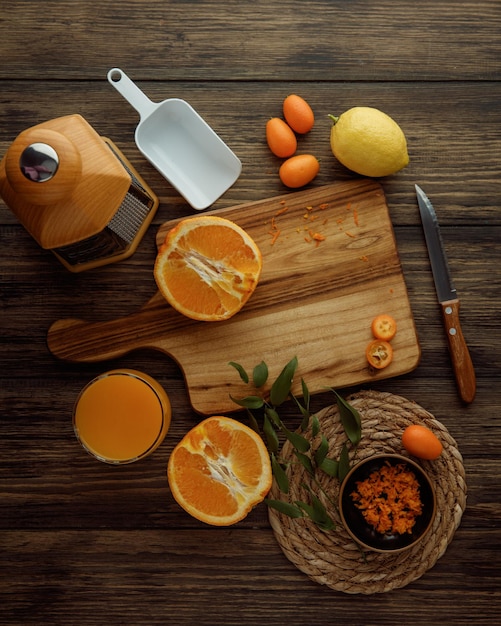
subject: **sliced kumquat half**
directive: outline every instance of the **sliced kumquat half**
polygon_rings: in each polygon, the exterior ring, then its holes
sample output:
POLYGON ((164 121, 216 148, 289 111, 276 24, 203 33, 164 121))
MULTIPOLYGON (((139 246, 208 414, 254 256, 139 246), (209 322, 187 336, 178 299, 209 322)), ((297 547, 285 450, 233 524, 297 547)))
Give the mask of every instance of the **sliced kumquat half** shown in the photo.
POLYGON ((390 343, 386 341, 378 339, 375 339, 368 344, 366 350, 366 357, 370 366, 376 369, 383 369, 391 363, 393 359, 393 349, 390 343))
POLYGON ((397 331, 397 324, 395 320, 391 315, 387 314, 380 314, 374 318, 371 325, 371 329, 372 333, 375 338, 387 341, 391 341, 395 335, 397 331))
POLYGON ((272 473, 270 457, 263 440, 254 430, 234 419, 220 416, 214 416, 206 419, 189 431, 173 450, 168 463, 168 481, 173 497, 182 508, 196 519, 215 526, 229 526, 241 520, 259 503, 265 498, 272 485, 272 473))
POLYGON ((160 292, 173 308, 190 318, 203 321, 220 321, 230 318, 242 308, 254 291, 258 283, 262 267, 262 255, 257 245, 246 231, 230 220, 216 216, 206 215, 183 219, 167 233, 165 241, 158 252, 154 267, 154 277, 160 292))

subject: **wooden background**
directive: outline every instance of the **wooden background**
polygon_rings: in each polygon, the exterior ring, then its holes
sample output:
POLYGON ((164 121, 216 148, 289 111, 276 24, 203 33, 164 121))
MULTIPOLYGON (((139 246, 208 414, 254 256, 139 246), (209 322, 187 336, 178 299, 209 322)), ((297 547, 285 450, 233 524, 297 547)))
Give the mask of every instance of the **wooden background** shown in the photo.
MULTIPOLYGON (((501 353, 500 313, 501 5, 498 1, 387 1, 199 0, 59 1, 3 0, 0 10, 0 155, 4 154, 19 132, 42 121, 78 112, 101 134, 111 138, 160 197, 161 207, 135 255, 124 262, 79 275, 69 274, 50 253, 40 249, 4 204, 0 204, 1 385, 0 402, 0 624, 134 624, 352 624, 498 624, 500 609, 501 488, 500 483, 501 408, 500 379, 501 353), (190 407, 179 366, 163 355, 143 350, 105 365, 140 368, 159 380, 172 398, 174 420, 164 444, 146 461, 117 469, 95 462, 78 447, 71 428, 71 407, 81 387, 103 369, 103 364, 67 365, 50 356, 45 341, 50 323, 65 316, 104 321, 137 310, 156 291, 152 274, 156 232, 161 223, 194 212, 137 151, 133 135, 139 116, 105 80, 108 69, 120 66, 155 102, 173 96, 187 100, 231 147, 244 163, 241 178, 213 207, 226 207, 284 193, 276 173, 280 162, 269 153, 263 136, 266 119, 280 113, 282 99, 292 91, 307 97, 317 116, 314 130, 300 142, 300 150, 321 158, 321 171, 314 186, 354 177, 330 155, 328 114, 338 114, 355 105, 376 106, 397 119, 407 136, 411 163, 403 172, 383 180, 422 350, 421 364, 413 373, 374 384, 371 388, 400 394, 421 404, 447 426, 463 453, 468 482, 468 507, 451 546, 433 569, 406 588, 377 596, 352 597, 314 584, 285 558, 272 534, 263 505, 237 526, 216 530, 187 517, 172 500, 165 477, 166 461, 174 445, 199 418, 190 407), (464 407, 457 396, 418 213, 413 183, 421 185, 435 204, 461 304, 463 329, 476 369, 479 389, 474 404, 464 407)), ((332 396, 314 396, 315 409, 332 403, 332 396)), ((297 418, 291 404, 285 412, 292 425, 297 418)))

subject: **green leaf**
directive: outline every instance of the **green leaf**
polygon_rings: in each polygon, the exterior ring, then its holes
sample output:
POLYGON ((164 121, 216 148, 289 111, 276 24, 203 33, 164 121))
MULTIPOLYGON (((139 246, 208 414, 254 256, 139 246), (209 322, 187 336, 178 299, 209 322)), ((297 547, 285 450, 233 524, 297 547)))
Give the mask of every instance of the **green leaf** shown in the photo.
POLYGON ((336 397, 336 400, 340 415, 340 419, 346 434, 351 443, 356 446, 359 442, 361 438, 361 420, 358 411, 345 400, 334 390, 332 390, 336 397))
POLYGON ((273 508, 282 513, 292 518, 299 518, 304 517, 302 510, 298 507, 293 504, 281 501, 282 500, 265 499, 264 501, 269 507, 273 508))
POLYGON ((304 405, 294 396, 293 397, 303 417, 300 427, 301 431, 306 431, 308 427, 310 418, 310 411, 309 407, 310 403, 310 395, 309 390, 303 378, 301 378, 302 391, 303 395, 304 405))
POLYGON ((256 388, 262 387, 266 382, 268 378, 268 369, 267 364, 262 360, 261 363, 254 367, 253 372, 253 383, 256 388))
POLYGON ((326 530, 324 531, 331 530, 335 530, 336 526, 330 517, 329 517, 324 521, 326 522, 318 522, 316 523, 320 530, 326 530))
POLYGON ((253 430, 257 433, 260 434, 260 430, 259 425, 253 413, 248 409, 246 409, 249 421, 249 424, 252 430, 253 430))
POLYGON ((311 506, 307 505, 304 503, 296 502, 297 505, 303 508, 302 504, 306 506, 303 510, 307 511, 312 520, 323 530, 330 530, 336 528, 335 524, 329 515, 324 505, 321 501, 315 494, 310 486, 302 482, 302 486, 310 493, 312 504, 311 506))
POLYGON ((314 520, 317 525, 324 530, 330 530, 335 528, 335 524, 331 518, 328 514, 326 509, 318 497, 311 493, 311 494, 315 516, 314 520))
POLYGON ((310 413, 305 411, 300 427, 301 431, 306 431, 309 425, 310 417, 310 413))
POLYGON ((284 368, 272 385, 270 392, 270 401, 272 405, 277 406, 281 405, 287 398, 290 392, 294 376, 298 363, 297 357, 294 357, 284 368))
POLYGON ((320 431, 320 424, 317 416, 315 414, 312 419, 312 437, 316 437, 320 431))
POLYGON ((297 397, 292 394, 291 394, 299 409, 303 417, 303 419, 300 426, 301 431, 303 431, 307 430, 309 424, 310 414, 308 409, 301 404, 297 397))
POLYGON ((328 516, 324 519, 326 520, 318 521, 316 522, 317 526, 322 530, 327 531, 336 529, 336 525, 332 519, 328 516))
POLYGON ((306 470, 311 476, 313 476, 315 472, 310 458, 307 455, 303 454, 297 450, 293 450, 295 455, 306 470))
POLYGON ((348 448, 346 444, 344 444, 340 454, 338 470, 338 478, 340 483, 342 483, 348 473, 350 469, 349 455, 348 448))
POLYGON ((236 369, 238 372, 242 381, 247 384, 249 381, 249 377, 246 371, 243 367, 243 366, 235 362, 231 361, 228 364, 236 369))
POLYGON ((295 504, 302 509, 313 522, 320 528, 325 531, 335 529, 335 525, 333 521, 329 516, 327 512, 321 503, 320 504, 323 510, 314 506, 308 505, 306 502, 296 501, 295 504))
POLYGON ((310 393, 306 383, 302 377, 301 379, 302 393, 306 409, 309 411, 310 401, 310 393))
POLYGON ((273 453, 277 452, 279 447, 279 443, 278 436, 272 424, 266 414, 265 414, 263 422, 263 430, 266 440, 269 451, 273 453))
POLYGON ((270 420, 277 428, 281 428, 282 424, 279 416, 277 411, 274 409, 270 407, 265 407, 265 414, 270 420))
POLYGON ((299 434, 295 432, 289 430, 282 425, 282 429, 286 438, 291 442, 295 449, 301 452, 307 452, 310 448, 310 442, 306 438, 299 434))
POLYGON ((324 434, 322 437, 321 442, 314 454, 314 459, 317 466, 320 467, 327 455, 329 447, 328 441, 324 434))
POLYGON ((264 400, 260 397, 256 396, 249 396, 239 399, 235 398, 230 395, 231 400, 238 405, 248 409, 257 409, 261 408, 264 404, 264 400))
POLYGON ((307 503, 297 500, 299 501, 295 501, 295 504, 306 513, 307 516, 314 521, 315 521, 315 512, 313 506, 307 503))
POLYGON ((271 459, 272 469, 273 475, 281 492, 288 494, 289 492, 289 480, 285 470, 276 458, 275 454, 271 454, 271 459))
POLYGON ((327 457, 323 459, 322 464, 319 464, 320 469, 332 478, 336 478, 338 475, 339 463, 337 460, 327 457))
POLYGON ((301 431, 305 432, 308 428, 310 420, 310 415, 308 411, 304 410, 304 413, 302 410, 303 416, 303 418, 300 427, 301 431))

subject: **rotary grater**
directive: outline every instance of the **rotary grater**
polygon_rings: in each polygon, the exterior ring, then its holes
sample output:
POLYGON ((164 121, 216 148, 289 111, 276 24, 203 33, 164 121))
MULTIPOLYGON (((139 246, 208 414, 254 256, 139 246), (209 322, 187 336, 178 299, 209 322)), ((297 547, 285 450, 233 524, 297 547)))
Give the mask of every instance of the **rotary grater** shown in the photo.
POLYGON ((51 250, 66 268, 74 273, 122 260, 133 254, 157 210, 160 201, 110 139, 101 136, 79 115, 70 115, 43 123, 24 131, 17 137, 0 163, 0 196, 42 248, 51 250))

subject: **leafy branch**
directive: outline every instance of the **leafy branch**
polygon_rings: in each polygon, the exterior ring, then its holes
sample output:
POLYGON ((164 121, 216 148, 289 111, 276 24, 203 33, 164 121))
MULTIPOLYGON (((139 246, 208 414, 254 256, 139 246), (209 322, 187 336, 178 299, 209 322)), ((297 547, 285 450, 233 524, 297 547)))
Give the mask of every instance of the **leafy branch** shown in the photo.
POLYGON ((341 483, 350 469, 349 451, 357 446, 361 438, 361 422, 359 413, 333 389, 342 426, 347 438, 343 445, 338 458, 328 457, 329 443, 322 431, 318 417, 310 412, 310 393, 305 381, 301 378, 302 402, 290 392, 299 360, 295 356, 285 366, 272 384, 266 398, 262 389, 268 381, 269 375, 268 367, 264 361, 255 366, 250 375, 241 364, 233 362, 228 363, 237 370, 242 381, 252 387, 252 393, 242 398, 235 398, 230 395, 233 402, 246 409, 252 428, 261 435, 270 454, 273 475, 280 491, 287 495, 289 491, 289 479, 287 475, 287 469, 293 462, 280 458, 279 453, 280 443, 279 434, 283 435, 290 443, 297 461, 305 469, 318 493, 313 490, 312 486, 302 483, 302 487, 308 492, 309 502, 297 500, 288 502, 282 500, 266 499, 267 505, 292 518, 308 517, 320 528, 325 531, 335 529, 336 523, 319 497, 320 492, 333 508, 338 508, 323 488, 318 478, 318 472, 324 473, 341 483), (289 397, 294 400, 302 417, 299 432, 289 430, 280 418, 278 409, 289 397), (305 433, 311 428, 311 438, 306 438, 305 433), (260 426, 256 412, 260 414, 261 422, 260 426))

